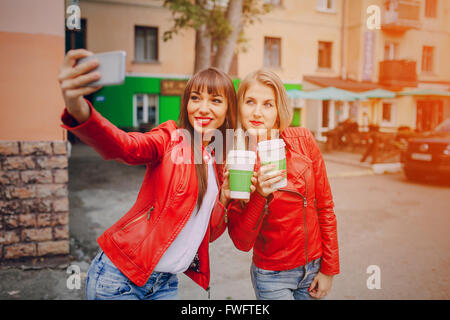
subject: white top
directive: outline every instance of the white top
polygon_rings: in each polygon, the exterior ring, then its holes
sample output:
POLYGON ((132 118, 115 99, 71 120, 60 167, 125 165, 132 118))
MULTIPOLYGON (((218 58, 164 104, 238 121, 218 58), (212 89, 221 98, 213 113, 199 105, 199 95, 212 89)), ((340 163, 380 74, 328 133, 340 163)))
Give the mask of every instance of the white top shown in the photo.
POLYGON ((218 187, 215 176, 214 164, 213 160, 210 156, 208 162, 208 180, 207 189, 201 206, 199 210, 196 205, 189 219, 184 227, 166 251, 153 271, 171 273, 175 274, 184 272, 188 269, 196 254, 209 226, 209 222, 211 214, 218 192, 218 187))

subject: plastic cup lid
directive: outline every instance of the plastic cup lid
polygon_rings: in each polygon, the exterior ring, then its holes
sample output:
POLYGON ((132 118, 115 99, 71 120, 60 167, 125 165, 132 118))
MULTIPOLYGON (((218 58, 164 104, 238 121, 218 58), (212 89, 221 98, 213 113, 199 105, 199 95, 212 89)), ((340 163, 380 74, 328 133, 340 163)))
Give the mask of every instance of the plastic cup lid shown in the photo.
POLYGON ((265 151, 273 149, 277 149, 280 148, 285 147, 285 142, 281 139, 275 139, 271 140, 268 140, 262 141, 258 143, 258 151, 265 151))
POLYGON ((237 157, 242 158, 256 159, 256 153, 252 151, 242 150, 230 150, 227 157, 229 158, 233 158, 237 157))

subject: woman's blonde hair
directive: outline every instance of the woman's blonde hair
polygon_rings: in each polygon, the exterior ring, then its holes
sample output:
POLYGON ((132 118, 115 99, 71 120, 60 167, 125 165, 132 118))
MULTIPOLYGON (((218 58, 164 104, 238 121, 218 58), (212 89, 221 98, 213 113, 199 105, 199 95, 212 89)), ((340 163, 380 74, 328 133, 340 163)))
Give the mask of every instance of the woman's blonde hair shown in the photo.
POLYGON ((286 90, 281 80, 277 74, 273 72, 268 70, 261 69, 251 73, 247 75, 244 79, 239 85, 237 97, 238 99, 238 115, 240 109, 243 104, 245 94, 248 89, 253 82, 258 82, 269 87, 273 89, 275 96, 276 101, 275 102, 278 110, 279 126, 280 133, 291 124, 293 116, 293 111, 289 103, 289 102, 286 90))

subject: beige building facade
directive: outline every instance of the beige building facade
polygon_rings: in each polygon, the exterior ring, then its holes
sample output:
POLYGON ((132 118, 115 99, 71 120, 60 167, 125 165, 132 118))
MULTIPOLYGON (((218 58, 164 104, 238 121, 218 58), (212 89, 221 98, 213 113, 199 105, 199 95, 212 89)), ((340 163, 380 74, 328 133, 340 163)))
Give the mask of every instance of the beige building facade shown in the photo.
POLYGON ((154 75, 170 75, 187 76, 192 75, 194 66, 195 31, 191 30, 184 30, 169 41, 163 41, 163 35, 173 24, 170 11, 162 6, 163 1, 157 0, 79 0, 81 18, 86 20, 86 48, 93 52, 101 52, 117 50, 124 50, 127 54, 127 64, 126 71, 131 74, 154 75), (136 26, 154 28, 156 32, 156 57, 150 61, 138 61, 136 57, 135 30, 136 26))
MULTIPOLYGON (((383 99, 342 103, 342 110, 336 108, 334 103, 323 112, 329 113, 328 118, 341 120, 344 113, 362 124, 364 111, 369 115, 369 122, 380 126, 383 131, 395 131, 400 125, 420 130, 432 129, 441 120, 450 116, 450 99, 438 93, 450 91, 450 64, 447 58, 450 47, 450 0, 260 0, 273 4, 272 12, 262 16, 245 30, 245 37, 248 41, 240 46, 237 57, 237 78, 241 79, 247 74, 259 68, 267 68, 277 73, 288 86, 311 90, 327 87, 327 79, 349 81, 352 92, 360 92, 364 89, 382 88, 398 93, 404 91, 420 91, 407 95, 400 95, 390 100, 383 99), (433 95, 420 95, 422 90, 432 90, 433 95), (309 78, 319 79, 319 82, 308 82, 309 78)), ((96 52, 124 49, 127 53, 127 72, 129 76, 170 78, 188 78, 193 72, 195 53, 195 31, 183 30, 171 40, 163 42, 163 35, 173 24, 171 12, 162 6, 163 1, 129 0, 78 0, 82 16, 85 21, 85 45, 87 49, 96 52), (141 48, 137 39, 139 32, 146 32, 146 40, 152 44, 141 48), (153 52, 147 58, 142 59, 145 50, 153 52)), ((320 126, 322 116, 317 110, 323 102, 292 101, 299 118, 298 124, 317 132, 327 131, 337 125, 336 120, 325 127, 320 126)))
POLYGON ((332 129, 345 116, 351 117, 362 126, 364 112, 368 115, 370 123, 380 126, 381 131, 396 131, 398 127, 404 126, 421 131, 433 129, 439 122, 450 116, 450 100, 447 95, 450 90, 450 64, 447 57, 450 50, 450 0, 308 0, 304 1, 284 0, 267 15, 261 18, 261 24, 254 24, 246 33, 251 36, 247 52, 239 54, 239 76, 263 66, 277 72, 285 82, 300 82, 306 91, 324 88, 339 79, 341 88, 358 93, 364 90, 382 88, 398 93, 396 98, 372 99, 354 102, 344 101, 327 105, 326 110, 321 110, 322 101, 310 101, 303 103, 301 124, 316 132, 316 138, 325 139, 320 133, 332 129), (267 38, 278 39, 280 59, 279 65, 268 66, 264 58, 267 38), (322 126, 323 112, 328 112, 327 118, 334 120, 326 127, 322 126), (309 82, 310 77, 318 81, 309 82), (408 95, 398 94, 407 91, 408 95))

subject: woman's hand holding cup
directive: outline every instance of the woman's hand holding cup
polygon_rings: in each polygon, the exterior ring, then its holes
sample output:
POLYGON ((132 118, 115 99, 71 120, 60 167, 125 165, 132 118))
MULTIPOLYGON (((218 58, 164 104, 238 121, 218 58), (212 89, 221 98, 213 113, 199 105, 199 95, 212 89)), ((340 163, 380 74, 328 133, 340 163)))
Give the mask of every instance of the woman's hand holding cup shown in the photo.
POLYGON ((257 177, 256 190, 260 195, 264 197, 268 197, 272 193, 278 189, 273 187, 274 184, 282 180, 285 176, 286 170, 272 170, 277 166, 274 164, 269 164, 264 166, 261 166, 257 173, 257 177))
POLYGON ((100 89, 102 87, 88 87, 87 84, 100 79, 100 72, 90 72, 98 67, 98 60, 93 60, 77 65, 77 61, 82 58, 92 55, 92 52, 82 49, 78 49, 74 50, 70 50, 66 55, 63 61, 58 78, 67 110, 80 124, 84 122, 90 117, 90 110, 88 104, 84 101, 83 96, 88 95, 100 89))
MULTIPOLYGON (((219 199, 222 204, 222 205, 227 206, 228 203, 231 199, 230 183, 229 178, 229 171, 227 167, 225 167, 223 178, 223 182, 219 199)), ((256 177, 257 173, 255 171, 252 178, 251 177, 252 185, 250 185, 250 193, 253 193, 256 189, 257 178, 256 177)), ((243 199, 244 203, 248 203, 249 199, 243 199)))

